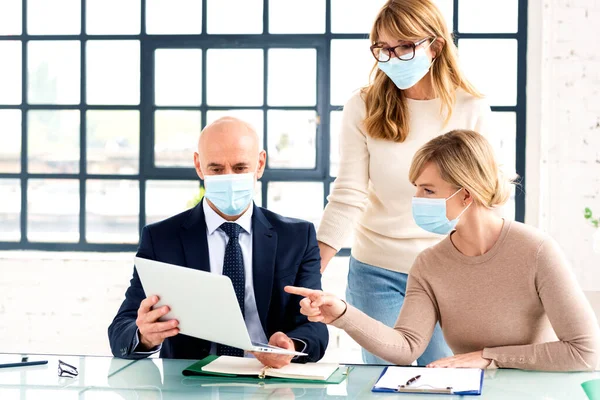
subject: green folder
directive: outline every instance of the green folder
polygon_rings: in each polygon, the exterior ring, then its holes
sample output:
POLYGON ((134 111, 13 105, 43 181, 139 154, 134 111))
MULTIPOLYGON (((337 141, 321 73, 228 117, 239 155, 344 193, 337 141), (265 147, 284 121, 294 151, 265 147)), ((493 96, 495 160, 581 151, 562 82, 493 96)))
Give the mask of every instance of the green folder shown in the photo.
POLYGON ((587 381, 581 384, 581 385, 587 396, 589 400, 600 400, 600 379, 597 379, 593 380, 587 381))
POLYGON ((220 381, 227 381, 233 383, 265 383, 263 384, 274 383, 291 382, 296 383, 339 384, 345 380, 352 368, 340 367, 325 381, 319 380, 295 379, 290 378, 266 377, 262 379, 257 376, 238 375, 203 371, 202 368, 211 362, 218 358, 218 356, 211 355, 189 366, 182 372, 184 376, 197 378, 214 382, 216 378, 225 378, 220 381))

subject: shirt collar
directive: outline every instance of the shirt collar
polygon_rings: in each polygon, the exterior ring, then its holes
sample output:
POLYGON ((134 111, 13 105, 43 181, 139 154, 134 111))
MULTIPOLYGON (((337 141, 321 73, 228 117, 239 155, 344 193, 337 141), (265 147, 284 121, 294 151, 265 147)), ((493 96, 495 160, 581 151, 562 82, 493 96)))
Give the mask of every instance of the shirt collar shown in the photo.
MULTIPOLYGON (((209 236, 213 234, 222 224, 227 222, 231 222, 224 219, 211 208, 207 201, 203 200, 202 205, 205 216, 205 220, 209 236)), ((251 224, 253 212, 253 204, 251 204, 244 214, 243 214, 234 222, 241 226, 244 231, 251 234, 251 224)))

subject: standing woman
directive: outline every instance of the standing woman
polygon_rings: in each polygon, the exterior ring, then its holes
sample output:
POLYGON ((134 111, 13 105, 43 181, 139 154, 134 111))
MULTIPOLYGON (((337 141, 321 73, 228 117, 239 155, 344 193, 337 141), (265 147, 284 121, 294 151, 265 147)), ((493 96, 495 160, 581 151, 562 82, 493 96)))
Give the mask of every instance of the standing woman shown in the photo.
MULTIPOLYGON (((489 105, 463 75, 457 59, 457 50, 441 12, 431 0, 389 0, 377 15, 370 37, 372 42, 371 51, 377 62, 371 83, 349 99, 344 108, 340 141, 340 163, 339 172, 321 222, 318 236, 323 272, 332 258, 342 246, 350 232, 355 231, 350 262, 346 298, 353 306, 389 326, 393 326, 404 301, 408 273, 419 252, 441 241, 442 237, 419 228, 412 219, 411 202, 414 189, 406 179, 413 156, 420 147, 433 138, 453 129, 471 129, 486 135, 491 111, 489 105)), ((437 324, 427 349, 417 361, 419 366, 452 355, 437 324)), ((382 359, 362 350, 365 363, 386 363, 382 359)), ((437 234, 444 235, 450 233, 440 230, 437 234)))

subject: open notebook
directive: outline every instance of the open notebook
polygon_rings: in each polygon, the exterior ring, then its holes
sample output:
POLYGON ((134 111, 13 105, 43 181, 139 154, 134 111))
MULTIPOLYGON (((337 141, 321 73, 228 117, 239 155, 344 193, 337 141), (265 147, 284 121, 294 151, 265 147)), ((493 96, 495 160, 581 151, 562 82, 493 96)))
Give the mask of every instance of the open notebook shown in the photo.
POLYGON ((483 370, 472 368, 434 368, 412 367, 397 367, 393 366, 385 369, 372 389, 373 392, 427 393, 471 395, 480 395, 483 382, 483 370))
POLYGON ((326 383, 339 383, 345 378, 344 371, 340 369, 338 364, 316 363, 296 364, 292 363, 282 368, 276 369, 263 366, 256 358, 248 358, 224 356, 210 356, 184 369, 183 374, 187 376, 201 376, 205 375, 225 377, 248 377, 261 379, 270 378, 277 378, 296 381, 308 381, 326 383))

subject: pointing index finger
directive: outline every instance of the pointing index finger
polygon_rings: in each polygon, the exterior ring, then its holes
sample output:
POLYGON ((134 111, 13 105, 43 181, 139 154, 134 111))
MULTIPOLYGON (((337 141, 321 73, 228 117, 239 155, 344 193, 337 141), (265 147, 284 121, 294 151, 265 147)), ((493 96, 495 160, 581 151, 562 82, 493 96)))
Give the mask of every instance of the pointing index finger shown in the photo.
POLYGON ((284 289, 287 293, 294 294, 306 297, 314 297, 315 294, 317 294, 317 291, 311 289, 300 287, 290 286, 286 286, 284 289))

